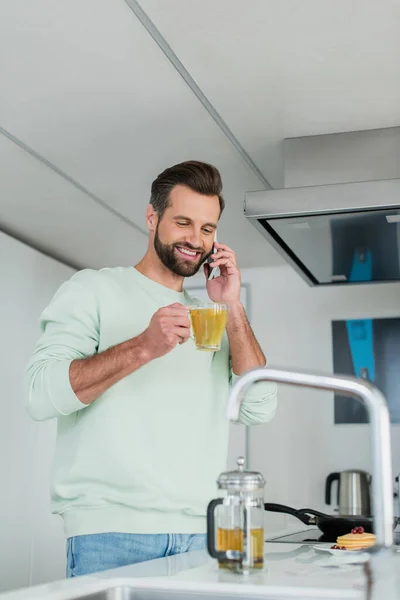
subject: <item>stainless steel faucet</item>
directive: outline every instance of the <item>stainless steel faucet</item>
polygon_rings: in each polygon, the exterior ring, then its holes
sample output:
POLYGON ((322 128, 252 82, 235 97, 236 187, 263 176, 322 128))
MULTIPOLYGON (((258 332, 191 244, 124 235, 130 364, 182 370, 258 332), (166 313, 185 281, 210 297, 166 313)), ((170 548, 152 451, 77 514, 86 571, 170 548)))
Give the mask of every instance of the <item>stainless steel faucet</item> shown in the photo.
POLYGON ((369 413, 370 421, 372 460, 372 510, 374 518, 374 528, 377 546, 389 547, 393 545, 393 496, 390 422, 388 408, 385 398, 377 388, 368 382, 352 377, 329 375, 315 374, 277 369, 267 367, 253 370, 242 376, 233 387, 229 395, 227 415, 230 420, 238 421, 241 403, 245 395, 253 383, 264 380, 298 386, 338 392, 357 398, 364 403, 369 413))

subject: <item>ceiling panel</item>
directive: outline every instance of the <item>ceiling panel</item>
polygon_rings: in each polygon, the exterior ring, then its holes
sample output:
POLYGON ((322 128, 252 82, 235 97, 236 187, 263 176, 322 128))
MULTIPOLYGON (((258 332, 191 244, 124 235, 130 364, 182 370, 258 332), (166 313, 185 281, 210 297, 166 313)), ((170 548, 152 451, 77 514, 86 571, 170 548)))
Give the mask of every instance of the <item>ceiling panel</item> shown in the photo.
POLYGON ((139 0, 140 4, 211 102, 223 117, 236 136, 274 187, 283 187, 283 164, 281 140, 289 137, 395 126, 400 124, 400 71, 398 67, 400 54, 400 4, 398 0, 382 0, 375 2, 360 0, 246 0, 167 0, 139 0))
POLYGON ((243 218, 244 191, 264 188, 262 183, 231 144, 172 66, 123 0, 71 0, 64 2, 49 0, 11 0, 0 4, 0 73, 3 87, 8 93, 0 95, 0 125, 110 205, 143 227, 145 210, 151 182, 160 171, 176 162, 193 158, 211 162, 221 169, 227 206, 220 228, 220 238, 236 249, 242 267, 281 263, 280 257, 243 218))
POLYGON ((139 0, 139 4, 145 11, 199 86, 265 175, 273 187, 283 187, 283 150, 282 146, 284 110, 284 73, 282 69, 284 44, 282 40, 282 29, 278 28, 283 19, 285 0, 253 0, 193 0, 189 3, 185 0, 139 0))
POLYGON ((117 217, 109 214, 91 199, 30 155, 4 136, 0 136, 0 228, 45 252, 77 267, 85 267, 100 268, 104 266, 130 265, 139 259, 147 246, 147 237, 117 217))

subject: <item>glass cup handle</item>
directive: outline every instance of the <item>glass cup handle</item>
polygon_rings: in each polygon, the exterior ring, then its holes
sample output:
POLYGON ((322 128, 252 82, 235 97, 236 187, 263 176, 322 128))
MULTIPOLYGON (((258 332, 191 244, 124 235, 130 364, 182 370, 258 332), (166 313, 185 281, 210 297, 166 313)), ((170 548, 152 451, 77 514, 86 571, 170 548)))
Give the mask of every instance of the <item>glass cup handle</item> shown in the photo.
POLYGON ((196 342, 195 338, 193 334, 193 328, 190 315, 190 309, 188 314, 190 323, 190 333, 189 337, 192 341, 196 342))

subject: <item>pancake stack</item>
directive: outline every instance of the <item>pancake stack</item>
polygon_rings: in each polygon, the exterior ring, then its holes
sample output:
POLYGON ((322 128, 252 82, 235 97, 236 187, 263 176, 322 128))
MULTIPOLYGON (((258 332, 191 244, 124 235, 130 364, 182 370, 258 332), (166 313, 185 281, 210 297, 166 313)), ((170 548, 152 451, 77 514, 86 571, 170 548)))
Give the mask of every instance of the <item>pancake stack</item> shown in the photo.
POLYGON ((337 544, 336 548, 340 549, 351 550, 360 550, 368 548, 373 546, 376 542, 376 536, 371 533, 365 533, 363 527, 357 527, 352 530, 351 533, 341 536, 337 537, 337 544))

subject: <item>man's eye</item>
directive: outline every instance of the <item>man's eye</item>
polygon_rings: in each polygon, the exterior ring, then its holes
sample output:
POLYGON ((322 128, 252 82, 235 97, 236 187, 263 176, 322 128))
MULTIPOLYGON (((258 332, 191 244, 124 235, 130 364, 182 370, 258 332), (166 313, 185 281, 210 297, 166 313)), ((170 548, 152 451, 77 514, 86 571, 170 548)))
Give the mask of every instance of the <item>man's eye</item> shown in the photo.
POLYGON ((204 229, 203 231, 207 234, 212 234, 213 232, 213 230, 211 229, 204 229))
POLYGON ((185 222, 178 222, 176 223, 180 226, 187 226, 187 223, 185 222))

